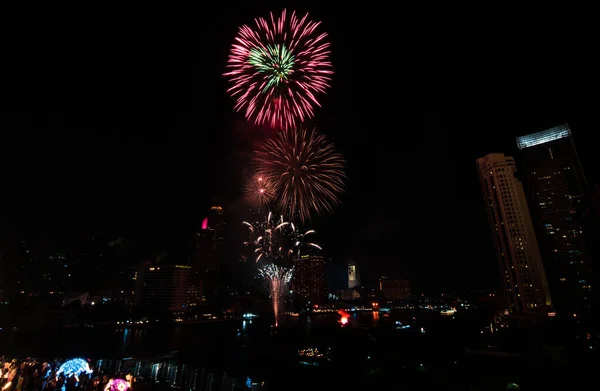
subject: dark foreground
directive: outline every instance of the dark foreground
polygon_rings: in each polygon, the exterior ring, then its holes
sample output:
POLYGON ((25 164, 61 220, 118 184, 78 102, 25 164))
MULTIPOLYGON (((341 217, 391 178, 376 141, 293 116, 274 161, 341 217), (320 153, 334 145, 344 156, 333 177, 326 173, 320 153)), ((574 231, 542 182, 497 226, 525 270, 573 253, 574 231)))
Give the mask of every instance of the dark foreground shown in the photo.
POLYGON ((277 330, 271 329, 269 320, 237 321, 171 328, 133 329, 90 328, 55 331, 43 334, 4 332, 0 333, 0 352, 10 356, 116 358, 129 358, 120 365, 139 365, 147 368, 162 362, 163 371, 179 373, 180 378, 172 386, 193 389, 181 379, 192 378, 191 371, 196 370, 196 376, 212 374, 213 379, 251 379, 265 382, 270 390, 340 389, 347 390, 506 390, 511 383, 518 384, 521 390, 538 390, 573 389, 589 383, 597 357, 595 347, 586 342, 549 346, 534 335, 518 335, 513 332, 490 335, 481 333, 480 325, 464 315, 445 319, 418 315, 416 321, 406 314, 393 314, 387 319, 374 319, 369 315, 356 316, 345 328, 339 325, 335 316, 314 317, 309 321, 305 319, 290 319, 277 330), (313 348, 329 353, 328 357, 318 360, 304 359, 298 356, 298 349, 313 348), (173 353, 173 362, 157 357, 173 353), (411 324, 410 328, 400 329, 396 323, 411 324))

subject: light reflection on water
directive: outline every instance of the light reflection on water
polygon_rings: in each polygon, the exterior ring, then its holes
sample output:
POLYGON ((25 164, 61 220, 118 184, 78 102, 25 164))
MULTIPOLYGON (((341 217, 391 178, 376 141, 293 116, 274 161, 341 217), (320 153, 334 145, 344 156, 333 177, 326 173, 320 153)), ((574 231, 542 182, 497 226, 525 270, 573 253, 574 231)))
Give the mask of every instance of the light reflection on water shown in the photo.
MULTIPOLYGON (((0 333, 0 354, 12 355, 11 351, 18 351, 20 356, 83 356, 92 358, 127 357, 149 358, 177 350, 186 364, 192 359, 201 365, 235 374, 251 374, 256 377, 269 380, 270 389, 314 389, 318 383, 318 389, 347 389, 352 385, 367 389, 401 389, 394 384, 393 388, 360 383, 361 375, 368 369, 380 366, 388 369, 388 374, 395 379, 404 368, 427 367, 426 379, 433 379, 433 371, 450 369, 454 372, 455 352, 464 352, 462 335, 471 334, 479 335, 479 324, 471 319, 463 321, 460 314, 454 319, 426 313, 400 312, 388 314, 368 313, 353 313, 347 326, 340 327, 338 315, 313 315, 309 317, 281 318, 281 329, 271 329, 272 320, 265 317, 252 320, 210 323, 198 325, 141 329, 86 328, 44 333, 0 333), (298 367, 296 353, 298 348, 314 346, 319 347, 332 345, 334 367, 310 372, 298 367), (398 321, 402 324, 415 324, 407 332, 396 330, 398 321), (330 380, 329 388, 322 384, 324 378, 330 380), (428 333, 419 333, 421 326, 426 329, 428 333), (395 339, 391 334, 400 336, 395 339)), ((476 364, 487 370, 496 369, 503 373, 516 373, 513 367, 484 364, 478 359, 476 364)), ((465 365, 463 387, 479 373, 465 365)), ((416 385, 421 386, 425 378, 415 377, 416 385)), ((413 371, 411 376, 419 376, 425 372, 413 371)), ((445 381, 448 375, 444 373, 439 377, 445 381)))
MULTIPOLYGON (((284 345, 289 345, 289 351, 294 351, 294 344, 305 344, 323 334, 333 339, 341 329, 338 315, 315 315, 307 317, 290 317, 281 319, 281 327, 278 331, 271 328, 272 321, 265 317, 252 320, 219 322, 175 327, 135 328, 123 328, 119 329, 98 327, 67 329, 42 333, 10 332, 4 331, 0 333, 0 354, 23 356, 48 357, 67 357, 80 356, 96 358, 141 357, 151 357, 177 351, 183 356, 189 356, 200 361, 217 361, 230 357, 265 354, 263 347, 271 343, 273 335, 277 336, 279 348, 284 345), (259 352, 253 354, 253 348, 259 352)), ((347 327, 351 329, 372 328, 384 328, 398 320, 404 322, 413 322, 413 314, 407 313, 390 314, 389 318, 377 313, 353 314, 347 327)), ((452 321, 444 323, 445 327, 452 326, 452 321)))
POLYGON ((129 329, 124 329, 123 332, 123 340, 121 348, 121 355, 125 356, 128 343, 129 329))

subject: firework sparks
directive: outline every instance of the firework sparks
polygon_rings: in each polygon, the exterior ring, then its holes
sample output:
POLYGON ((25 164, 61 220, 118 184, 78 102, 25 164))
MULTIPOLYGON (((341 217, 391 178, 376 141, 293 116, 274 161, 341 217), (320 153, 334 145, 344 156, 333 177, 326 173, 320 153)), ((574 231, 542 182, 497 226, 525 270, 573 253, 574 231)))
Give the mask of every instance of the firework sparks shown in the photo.
POLYGON ((268 206, 274 198, 275 193, 269 181, 261 175, 255 175, 246 180, 244 191, 244 199, 249 205, 257 210, 268 206))
POLYGON ((303 249, 310 248, 322 249, 318 244, 308 241, 309 237, 315 234, 314 229, 301 233, 294 224, 285 220, 282 215, 277 219, 270 211, 265 220, 252 224, 246 221, 242 223, 248 227, 250 239, 244 244, 253 248, 257 263, 260 261, 259 274, 266 282, 271 295, 276 326, 277 326, 280 303, 285 294, 285 288, 292 278, 293 274, 293 268, 286 266, 291 259, 300 259, 303 249))
POLYGON ((316 233, 313 229, 302 233, 292 222, 285 221, 283 215, 276 219, 270 211, 264 221, 252 223, 245 221, 242 223, 249 228, 250 239, 243 244, 253 247, 257 262, 261 261, 265 263, 282 263, 286 264, 293 258, 299 258, 303 250, 310 247, 319 250, 323 250, 318 244, 306 240, 316 233))
POLYGON ((318 133, 314 130, 310 131, 305 129, 292 129, 279 132, 275 138, 266 140, 262 147, 255 153, 254 162, 259 175, 269 181, 276 195, 276 205, 280 211, 293 216, 299 216, 302 221, 309 220, 313 213, 320 215, 333 212, 333 207, 339 203, 339 194, 343 191, 345 178, 344 167, 345 162, 341 154, 335 151, 333 144, 329 143, 325 136, 318 133))
POLYGON ((293 274, 293 269, 289 269, 285 267, 272 264, 268 264, 259 269, 259 274, 267 283, 271 296, 276 328, 278 325, 278 316, 281 298, 284 296, 286 287, 291 281, 293 274))
POLYGON ((257 124, 266 124, 283 129, 292 127, 308 118, 313 117, 315 106, 320 106, 316 96, 324 93, 328 87, 333 73, 330 58, 330 44, 326 41, 327 33, 317 33, 320 22, 311 21, 308 16, 298 17, 294 11, 289 18, 285 9, 277 19, 271 12, 269 20, 262 18, 255 19, 255 27, 245 25, 240 28, 229 55, 226 76, 231 84, 228 91, 236 100, 235 111, 245 111, 245 117, 257 124))

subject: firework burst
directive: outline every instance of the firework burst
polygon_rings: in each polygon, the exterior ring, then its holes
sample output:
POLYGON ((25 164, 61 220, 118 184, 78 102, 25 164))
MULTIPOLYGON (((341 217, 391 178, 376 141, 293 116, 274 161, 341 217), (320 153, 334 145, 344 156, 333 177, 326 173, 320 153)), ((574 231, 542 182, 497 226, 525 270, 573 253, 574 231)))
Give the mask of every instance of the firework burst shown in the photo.
POLYGON ((339 195, 343 190, 345 177, 344 168, 345 162, 341 154, 335 151, 333 144, 329 143, 325 136, 318 133, 314 130, 298 129, 290 129, 278 133, 276 137, 267 140, 255 154, 253 162, 259 175, 269 181, 276 196, 276 205, 280 212, 299 217, 302 222, 309 220, 314 213, 321 215, 333 212, 333 207, 340 202, 339 195))
POLYGON ((275 325, 277 326, 280 303, 285 294, 285 288, 291 280, 293 275, 293 267, 288 266, 291 259, 300 259, 303 249, 310 247, 321 250, 320 246, 305 239, 315 233, 314 229, 301 233, 292 222, 285 221, 282 215, 276 219, 270 211, 264 221, 254 223, 242 222, 249 228, 250 239, 244 244, 253 248, 257 263, 260 263, 259 270, 259 276, 264 279, 270 292, 275 320, 275 325))
POLYGON ((257 210, 268 207, 275 196, 275 193, 271 184, 267 179, 260 175, 254 175, 247 179, 244 188, 244 199, 247 204, 257 210))
POLYGON ((276 218, 270 211, 264 221, 252 223, 245 221, 242 223, 247 226, 249 230, 249 239, 244 244, 253 248, 255 253, 256 261, 268 264, 280 264, 287 265, 292 258, 299 258, 303 250, 307 248, 314 248, 318 250, 323 250, 318 244, 308 241, 306 238, 315 234, 315 230, 309 230, 305 232, 301 232, 292 222, 286 221, 283 216, 276 218))
POLYGON ((257 18, 253 27, 245 25, 240 28, 230 52, 227 67, 229 71, 224 74, 232 86, 227 90, 236 100, 235 111, 244 111, 246 118, 258 125, 267 123, 274 127, 283 129, 292 127, 308 118, 314 117, 314 106, 320 106, 316 96, 325 92, 328 87, 333 73, 330 58, 330 44, 326 41, 327 33, 317 33, 320 22, 311 21, 308 16, 298 17, 294 11, 289 18, 285 9, 278 18, 271 13, 269 19, 257 18))

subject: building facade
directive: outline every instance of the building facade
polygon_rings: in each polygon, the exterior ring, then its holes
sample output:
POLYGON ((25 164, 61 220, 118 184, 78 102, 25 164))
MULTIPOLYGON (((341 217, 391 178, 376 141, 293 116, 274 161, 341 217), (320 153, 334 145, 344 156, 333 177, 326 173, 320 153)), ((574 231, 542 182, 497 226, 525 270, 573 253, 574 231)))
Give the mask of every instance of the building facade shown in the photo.
POLYGON ((592 276, 591 241, 589 234, 590 204, 587 195, 587 183, 574 144, 570 127, 565 124, 545 131, 518 137, 517 142, 525 173, 524 182, 533 216, 550 289, 557 312, 572 313, 583 311, 591 305, 591 280, 592 276))
POLYGON ((541 316, 546 316, 551 309, 552 302, 542 261, 529 210, 521 182, 515 177, 516 167, 514 159, 499 153, 495 153, 476 160, 482 191, 485 203, 501 277, 505 300, 511 315, 534 321, 541 316))
POLYGON ((357 269, 356 263, 353 261, 349 261, 348 264, 347 269, 348 289, 354 289, 360 287, 361 283, 360 282, 360 276, 357 269))
POLYGON ((409 280, 403 279, 389 279, 388 277, 382 276, 379 280, 379 287, 383 298, 386 302, 390 302, 404 300, 410 298, 411 294, 410 284, 409 280))
POLYGON ((224 246, 224 230, 225 226, 223 212, 223 208, 219 206, 212 206, 209 211, 209 215, 204 219, 201 225, 201 229, 196 232, 192 241, 192 260, 191 265, 194 271, 205 272, 216 271, 220 270, 222 261, 224 246))
POLYGON ((300 259, 296 260, 293 279, 293 293, 295 298, 305 303, 316 304, 324 302, 327 297, 327 287, 325 278, 326 268, 326 264, 325 260, 322 256, 312 255, 303 255, 300 259))
POLYGON ((143 265, 138 268, 137 277, 138 284, 136 291, 135 304, 141 307, 148 308, 154 307, 176 312, 184 311, 190 305, 190 292, 192 287, 191 278, 192 274, 191 267, 187 265, 143 265))
POLYGON ((221 270, 224 259, 224 249, 225 223, 222 206, 212 206, 207 217, 202 221, 201 228, 195 233, 191 244, 192 250, 191 259, 191 263, 193 274, 192 280, 194 285, 198 291, 198 296, 206 295, 210 297, 217 297, 223 288, 221 270))
POLYGON ((352 289, 348 288, 349 289, 343 289, 338 291, 338 295, 339 299, 346 301, 350 301, 359 300, 361 297, 360 291, 356 289, 352 289))

